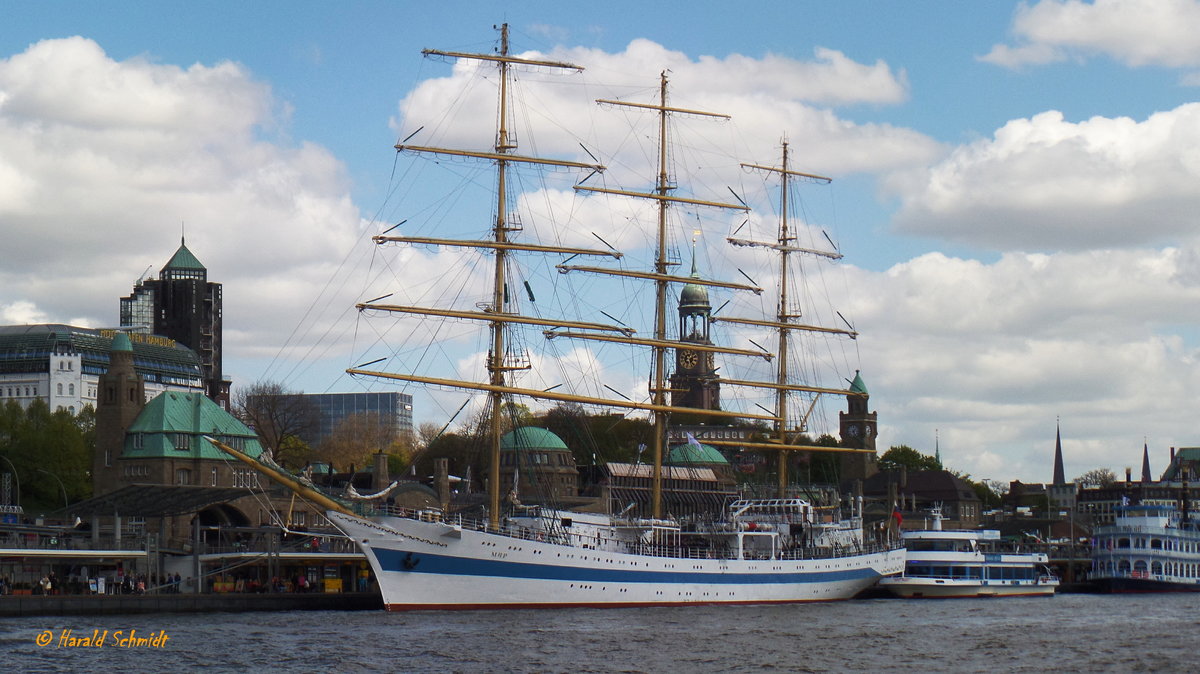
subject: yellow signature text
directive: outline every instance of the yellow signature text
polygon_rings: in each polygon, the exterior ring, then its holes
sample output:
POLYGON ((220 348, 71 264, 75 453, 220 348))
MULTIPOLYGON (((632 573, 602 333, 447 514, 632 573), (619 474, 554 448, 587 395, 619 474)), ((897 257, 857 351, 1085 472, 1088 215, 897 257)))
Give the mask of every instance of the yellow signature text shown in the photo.
POLYGON ((164 648, 170 638, 165 630, 146 632, 135 629, 124 630, 94 629, 90 631, 64 628, 57 633, 52 630, 44 630, 35 635, 35 642, 38 647, 69 648, 102 648, 106 647, 131 649, 144 648, 164 648))

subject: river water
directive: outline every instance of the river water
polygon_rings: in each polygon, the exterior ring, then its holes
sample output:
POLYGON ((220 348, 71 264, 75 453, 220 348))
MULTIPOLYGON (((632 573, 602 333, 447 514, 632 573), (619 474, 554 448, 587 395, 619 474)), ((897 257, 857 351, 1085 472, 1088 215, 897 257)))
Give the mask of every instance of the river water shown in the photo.
POLYGON ((228 671, 579 672, 839 671, 988 672, 1105 671, 1183 672, 1200 670, 1194 643, 1200 635, 1200 597, 1199 593, 1162 595, 1062 595, 1051 598, 928 600, 880 599, 786 606, 405 613, 327 611, 17 618, 0 621, 0 666, 6 671, 97 672, 228 671), (70 639, 92 636, 95 630, 109 631, 101 647, 70 647, 70 639), (135 637, 154 637, 159 643, 115 644, 136 629, 135 637))

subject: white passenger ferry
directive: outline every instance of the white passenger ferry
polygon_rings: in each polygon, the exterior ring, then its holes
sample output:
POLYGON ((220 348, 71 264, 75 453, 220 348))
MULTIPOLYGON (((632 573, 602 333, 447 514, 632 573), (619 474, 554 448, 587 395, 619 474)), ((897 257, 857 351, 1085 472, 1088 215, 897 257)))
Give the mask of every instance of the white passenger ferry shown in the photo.
POLYGON ((1195 519, 1171 505, 1130 505, 1118 507, 1113 525, 1098 526, 1094 533, 1091 579, 1103 592, 1153 592, 1200 591, 1200 530, 1195 519))

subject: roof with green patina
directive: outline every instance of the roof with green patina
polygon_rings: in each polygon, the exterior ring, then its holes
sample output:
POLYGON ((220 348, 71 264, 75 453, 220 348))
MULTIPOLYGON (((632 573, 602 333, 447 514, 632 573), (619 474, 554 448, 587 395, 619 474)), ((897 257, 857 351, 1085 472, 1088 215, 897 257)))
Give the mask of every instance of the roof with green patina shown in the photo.
POLYGON ((164 269, 175 269, 206 270, 193 253, 181 241, 181 245, 172 257, 164 267, 164 269))
POLYGON ((207 441, 202 436, 209 435, 241 450, 255 458, 263 451, 255 433, 213 401, 202 394, 168 391, 157 396, 149 402, 131 426, 126 436, 123 458, 184 458, 225 460, 230 457, 207 441))
POLYGON ((699 464, 729 464, 728 460, 715 447, 705 444, 689 444, 675 445, 670 449, 668 463, 672 465, 699 464))
POLYGON ((545 429, 529 426, 516 429, 505 434, 500 438, 501 451, 543 449, 570 451, 564 442, 555 434, 545 429))
POLYGON ((858 393, 865 394, 869 393, 861 377, 860 373, 856 370, 855 378, 851 384, 850 391, 858 393))

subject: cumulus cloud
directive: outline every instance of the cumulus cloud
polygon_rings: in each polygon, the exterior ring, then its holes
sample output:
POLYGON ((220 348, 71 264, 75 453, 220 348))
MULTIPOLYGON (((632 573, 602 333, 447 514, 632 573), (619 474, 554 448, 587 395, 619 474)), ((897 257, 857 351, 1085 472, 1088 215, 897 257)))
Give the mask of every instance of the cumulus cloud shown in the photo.
POLYGON ((1194 214, 1200 206, 1200 197, 1194 188, 1200 169, 1194 150, 1200 139, 1200 104, 1186 104, 1141 120, 1096 117, 1076 123, 1065 120, 1060 112, 1052 111, 1008 122, 991 137, 958 148, 928 169, 891 177, 889 188, 902 202, 894 222, 902 232, 941 237, 997 250, 1078 249, 1170 242, 1195 236, 1194 214))
POLYGON ((1008 253, 991 264, 932 252, 878 273, 850 268, 845 310, 861 328, 864 376, 880 414, 881 442, 928 448, 937 428, 948 464, 982 477, 1011 476, 1047 480, 1055 417, 1064 419, 1066 460, 1075 475, 1097 465, 1117 467, 1129 462, 1145 436, 1158 447, 1189 445, 1194 432, 1169 401, 1187 401, 1200 395, 1196 347, 1178 334, 1178 324, 1200 309, 1200 287, 1194 277, 1196 249, 1167 248, 1044 254, 1008 253), (999 466, 988 456, 1003 458, 999 466))
POLYGON ((1042 0, 1032 5, 1022 4, 1015 13, 1012 30, 1019 43, 1015 46, 997 44, 982 60, 1008 67, 1047 63, 1073 56, 1082 58, 1094 55, 1105 55, 1131 66, 1195 67, 1200 64, 1200 37, 1194 28, 1200 21, 1200 3, 1195 0, 1096 0, 1090 3, 1079 0, 1042 0))
POLYGON ((97 326, 115 326, 119 299, 147 267, 153 275, 170 258, 185 227, 189 247, 210 268, 210 278, 225 285, 225 322, 235 328, 226 334, 227 351, 280 343, 337 264, 330 251, 347 251, 358 236, 359 223, 340 162, 320 146, 272 139, 287 123, 286 112, 265 85, 236 63, 195 64, 185 68, 140 58, 115 61, 93 40, 77 37, 42 41, 0 62, 0 236, 5 243, 0 254, 0 299, 7 321, 68 321, 97 326), (260 290, 287 287, 268 296, 260 290))
MULTIPOLYGON (((804 62, 772 54, 760 59, 737 55, 693 58, 640 38, 616 54, 588 48, 558 48, 546 53, 528 53, 523 56, 577 64, 587 69, 578 75, 546 70, 521 73, 517 91, 521 99, 510 122, 519 143, 531 137, 536 127, 539 153, 585 161, 592 160, 580 147, 581 141, 610 165, 611 178, 627 184, 653 174, 654 153, 617 160, 597 148, 627 148, 633 139, 654 136, 657 121, 645 111, 609 106, 598 111, 594 99, 614 99, 642 103, 658 102, 659 72, 669 74, 671 106, 723 114, 746 121, 746 126, 724 126, 710 118, 676 117, 677 123, 703 125, 704 133, 687 135, 682 151, 694 153, 699 166, 720 171, 725 179, 739 171, 736 163, 702 141, 707 135, 746 145, 751 156, 774 156, 781 137, 789 137, 796 147, 802 147, 807 162, 840 175, 861 171, 869 172, 931 158, 940 150, 936 143, 920 133, 886 124, 857 124, 838 117, 830 108, 855 104, 893 104, 903 102, 908 96, 907 75, 883 62, 860 65, 836 50, 817 48, 814 61, 804 62)), ((401 138, 419 130, 411 144, 486 148, 493 144, 495 81, 478 86, 478 72, 491 66, 460 59, 449 76, 425 80, 401 101, 399 119, 393 122, 401 138)))

